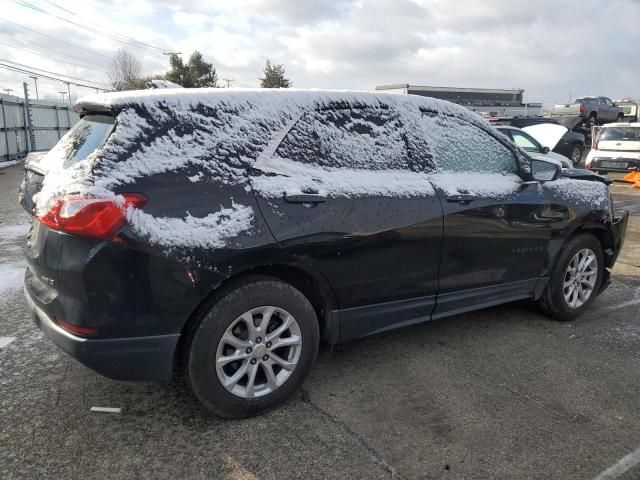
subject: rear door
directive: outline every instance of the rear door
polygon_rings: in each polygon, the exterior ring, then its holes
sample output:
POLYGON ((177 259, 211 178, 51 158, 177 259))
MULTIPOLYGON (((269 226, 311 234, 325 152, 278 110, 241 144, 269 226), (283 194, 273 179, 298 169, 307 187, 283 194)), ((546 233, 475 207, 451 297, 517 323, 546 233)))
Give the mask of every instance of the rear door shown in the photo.
POLYGON ((400 113, 390 108, 337 108, 306 112, 298 119, 269 158, 260 159, 250 177, 262 212, 272 232, 283 248, 297 261, 310 265, 322 273, 332 284, 339 304, 343 340, 401 325, 428 319, 434 307, 442 236, 442 212, 440 202, 428 180, 429 165, 413 162, 408 153, 404 124, 400 113))
POLYGON ((554 216, 538 184, 524 184, 518 176, 515 156, 509 148, 487 132, 461 119, 440 116, 425 111, 415 133, 423 136, 438 170, 431 178, 441 199, 444 213, 444 235, 438 299, 433 318, 471 310, 482 307, 530 296, 536 287, 539 277, 544 274, 546 252, 550 237, 550 224, 554 216))

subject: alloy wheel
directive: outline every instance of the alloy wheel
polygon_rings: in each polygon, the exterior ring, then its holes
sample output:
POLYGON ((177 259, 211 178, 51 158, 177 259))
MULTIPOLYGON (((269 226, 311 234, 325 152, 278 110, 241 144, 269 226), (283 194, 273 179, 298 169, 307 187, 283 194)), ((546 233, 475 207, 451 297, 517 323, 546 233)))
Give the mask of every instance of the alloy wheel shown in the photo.
POLYGON ((571 308, 578 308, 588 301, 594 291, 597 279, 598 269, 598 263, 596 255, 591 249, 586 248, 580 250, 573 256, 566 269, 563 281, 563 292, 566 303, 571 308))
POLYGON ((296 367, 302 351, 302 336, 300 327, 294 317, 286 310, 273 306, 262 306, 250 310, 242 314, 229 326, 220 340, 216 351, 215 364, 218 378, 226 390, 240 398, 256 398, 272 393, 285 383, 296 367))

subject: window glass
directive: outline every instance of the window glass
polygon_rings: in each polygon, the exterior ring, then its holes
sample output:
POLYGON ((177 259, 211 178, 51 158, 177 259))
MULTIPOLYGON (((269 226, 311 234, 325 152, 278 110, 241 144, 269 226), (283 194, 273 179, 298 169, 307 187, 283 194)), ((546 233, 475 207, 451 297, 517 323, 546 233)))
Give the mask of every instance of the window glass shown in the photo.
POLYGON ((514 155, 508 148, 486 132, 475 126, 458 118, 434 114, 430 112, 423 112, 420 124, 411 130, 410 138, 414 139, 417 143, 416 147, 412 149, 423 157, 430 157, 424 162, 432 162, 438 171, 466 171, 490 173, 517 173, 516 161, 514 155))
POLYGON ((634 127, 608 127, 601 130, 598 140, 607 141, 619 141, 623 140, 628 141, 640 141, 640 128, 634 127))
POLYGON ((391 109, 375 108, 317 110, 307 113, 294 125, 275 151, 275 156, 302 163, 334 168, 346 168, 371 170, 404 169, 419 171, 420 167, 409 160, 403 124, 397 111, 391 109))
POLYGON ((64 168, 68 167, 86 158, 92 153, 103 146, 113 129, 115 121, 113 117, 104 115, 87 115, 80 120, 65 136, 64 138, 55 148, 60 150, 59 155, 64 158, 64 168))
POLYGON ((528 152, 539 152, 540 150, 539 146, 528 136, 520 132, 516 131, 510 131, 514 141, 519 147, 528 152))

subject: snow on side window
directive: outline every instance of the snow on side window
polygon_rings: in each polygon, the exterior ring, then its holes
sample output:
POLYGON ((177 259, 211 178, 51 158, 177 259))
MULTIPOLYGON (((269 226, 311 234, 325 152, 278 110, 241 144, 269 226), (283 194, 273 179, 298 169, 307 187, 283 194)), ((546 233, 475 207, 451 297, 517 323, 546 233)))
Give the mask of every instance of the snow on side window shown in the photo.
POLYGON ((408 169, 406 143, 403 137, 404 130, 397 111, 393 109, 346 108, 308 112, 292 128, 276 150, 276 156, 297 162, 333 168, 340 167, 371 170, 398 169, 408 169))
POLYGON ((497 140, 479 128, 463 120, 453 117, 432 114, 428 112, 424 112, 419 126, 420 132, 425 138, 430 147, 432 156, 438 170, 452 172, 472 172, 510 174, 517 174, 516 160, 512 152, 497 140))
POLYGON ((299 193, 319 193, 331 196, 357 196, 370 195, 393 196, 412 196, 429 195, 434 193, 423 166, 411 159, 408 153, 405 129, 399 114, 395 109, 379 108, 346 108, 306 112, 291 129, 276 149, 272 158, 259 160, 255 166, 263 172, 271 175, 257 175, 252 180, 253 187, 263 194, 270 197, 299 193))

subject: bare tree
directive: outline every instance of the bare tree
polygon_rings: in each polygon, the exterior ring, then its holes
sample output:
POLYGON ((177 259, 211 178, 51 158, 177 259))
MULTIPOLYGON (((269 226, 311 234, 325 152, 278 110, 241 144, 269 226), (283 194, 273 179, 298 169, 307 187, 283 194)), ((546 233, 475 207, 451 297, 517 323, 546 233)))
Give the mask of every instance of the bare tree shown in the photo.
POLYGON ((119 48, 112 58, 109 65, 108 75, 112 90, 116 91, 137 89, 144 88, 144 81, 142 78, 142 63, 137 57, 124 48, 119 48))

